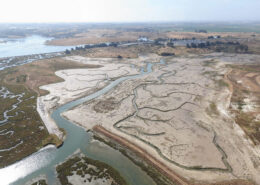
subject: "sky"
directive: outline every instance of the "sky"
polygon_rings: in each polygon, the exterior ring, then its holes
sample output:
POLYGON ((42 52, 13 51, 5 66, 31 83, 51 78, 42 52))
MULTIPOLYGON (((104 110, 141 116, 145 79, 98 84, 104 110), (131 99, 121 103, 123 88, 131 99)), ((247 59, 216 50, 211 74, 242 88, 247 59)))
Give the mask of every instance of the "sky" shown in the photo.
POLYGON ((138 22, 179 21, 260 21, 260 0, 1 0, 0 7, 0 22, 59 22, 138 22))

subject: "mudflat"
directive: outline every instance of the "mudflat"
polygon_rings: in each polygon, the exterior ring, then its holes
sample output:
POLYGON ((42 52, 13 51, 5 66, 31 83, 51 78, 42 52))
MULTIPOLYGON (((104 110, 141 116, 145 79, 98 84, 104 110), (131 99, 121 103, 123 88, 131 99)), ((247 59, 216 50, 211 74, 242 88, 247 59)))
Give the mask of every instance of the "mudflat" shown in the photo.
POLYGON ((97 59, 78 56, 65 57, 64 60, 79 62, 85 64, 100 65, 104 66, 97 69, 83 69, 63 70, 55 73, 66 81, 44 86, 40 89, 48 90, 50 94, 40 97, 48 111, 57 105, 63 104, 95 91, 109 83, 109 81, 123 76, 137 74, 140 67, 147 65, 147 62, 153 63, 153 71, 139 79, 125 81, 104 95, 64 113, 65 117, 88 130, 100 125, 108 131, 127 140, 143 149, 162 163, 191 182, 198 183, 220 182, 233 179, 246 179, 259 183, 259 166, 260 162, 258 157, 259 147, 252 142, 236 122, 235 116, 230 109, 232 93, 224 75, 230 71, 229 65, 259 65, 259 55, 249 55, 213 53, 212 54, 194 55, 196 54, 180 57, 161 57, 155 54, 143 55, 135 59, 126 59, 122 60, 102 58, 97 59))

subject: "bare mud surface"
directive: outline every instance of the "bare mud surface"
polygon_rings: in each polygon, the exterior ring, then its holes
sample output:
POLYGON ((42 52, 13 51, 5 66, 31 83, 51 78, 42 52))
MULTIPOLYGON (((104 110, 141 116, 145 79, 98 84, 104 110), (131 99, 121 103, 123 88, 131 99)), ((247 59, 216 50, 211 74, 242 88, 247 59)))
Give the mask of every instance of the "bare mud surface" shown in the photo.
POLYGON ((137 74, 140 66, 145 66, 147 62, 154 63, 152 72, 140 78, 123 82, 112 90, 96 99, 81 105, 63 114, 68 119, 82 126, 87 130, 99 125, 110 132, 127 140, 143 149, 162 163, 191 182, 199 183, 218 182, 234 179, 252 180, 260 185, 260 150, 259 145, 255 145, 236 122, 230 108, 232 93, 224 77, 230 70, 226 65, 244 65, 255 64, 259 65, 260 57, 256 55, 214 54, 203 55, 191 55, 183 57, 174 57, 164 58, 165 62, 158 63, 162 58, 156 55, 141 56, 136 59, 117 60, 107 59, 93 59, 77 56, 68 57, 65 59, 90 64, 100 65, 104 67, 97 69, 83 69, 63 70, 55 73, 66 81, 41 87, 51 92, 49 95, 38 98, 38 107, 42 107, 39 111, 45 122, 47 127, 55 129, 55 123, 48 117, 51 110, 55 107, 91 93, 105 86, 115 79, 124 76, 137 74))

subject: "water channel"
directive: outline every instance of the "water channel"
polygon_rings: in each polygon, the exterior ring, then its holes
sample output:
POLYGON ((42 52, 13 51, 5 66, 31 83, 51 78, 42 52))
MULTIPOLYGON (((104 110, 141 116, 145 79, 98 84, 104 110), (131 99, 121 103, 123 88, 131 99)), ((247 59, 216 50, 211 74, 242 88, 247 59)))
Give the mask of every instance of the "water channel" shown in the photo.
POLYGON ((126 157, 119 152, 104 144, 91 139, 92 137, 91 133, 86 132, 84 129, 68 121, 61 116, 62 113, 76 106, 100 96, 106 93, 125 80, 135 79, 152 72, 152 64, 148 62, 146 69, 142 68, 140 74, 136 75, 122 77, 112 82, 107 86, 100 90, 90 95, 66 104, 58 108, 52 113, 52 117, 59 127, 63 128, 67 131, 67 136, 62 147, 58 149, 52 146, 45 147, 45 148, 18 162, 0 170, 1 185, 9 184, 20 185, 40 175, 46 175, 49 184, 56 184, 57 180, 55 170, 55 166, 60 163, 64 162, 67 158, 80 149, 80 151, 89 157, 104 162, 118 170, 124 179, 131 185, 151 185, 155 184, 151 178, 143 171, 126 157))

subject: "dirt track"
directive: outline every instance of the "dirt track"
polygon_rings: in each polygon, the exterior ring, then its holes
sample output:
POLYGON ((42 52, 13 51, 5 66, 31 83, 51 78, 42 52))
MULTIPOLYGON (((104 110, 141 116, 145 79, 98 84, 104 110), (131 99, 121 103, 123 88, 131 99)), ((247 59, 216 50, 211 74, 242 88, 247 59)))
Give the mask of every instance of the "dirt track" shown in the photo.
POLYGON ((176 182, 181 185, 189 185, 189 183, 183 178, 182 178, 177 174, 171 170, 159 161, 149 154, 143 149, 125 139, 110 132, 103 127, 101 126, 95 126, 93 129, 93 130, 102 134, 114 140, 120 144, 129 148, 140 156, 145 159, 151 164, 154 166, 161 172, 169 178, 174 182, 176 182))
MULTIPOLYGON (((226 66, 235 63, 247 64, 251 61, 258 61, 258 57, 253 55, 236 55, 216 54, 202 56, 188 56, 183 58, 177 57, 164 59, 167 65, 159 63, 160 57, 156 55, 144 55, 137 59, 113 60, 102 59, 103 68, 86 71, 74 70, 59 72, 66 82, 50 86, 52 96, 56 96, 65 102, 73 96, 67 96, 73 92, 76 95, 81 93, 76 89, 82 89, 83 85, 92 83, 95 76, 100 80, 100 74, 107 73, 110 79, 124 75, 135 74, 131 66, 143 66, 147 61, 155 63, 151 73, 141 78, 123 82, 112 90, 90 102, 81 105, 64 113, 63 116, 82 126, 87 130, 92 129, 95 125, 104 126, 101 130, 111 138, 116 134, 115 140, 133 150, 159 169, 164 174, 174 181, 180 178, 177 184, 188 183, 208 184, 240 179, 251 180, 255 182, 260 182, 258 165, 260 162, 257 157, 259 152, 257 148, 252 147, 251 143, 247 140, 243 130, 238 126, 229 113, 231 91, 228 87, 228 82, 224 81, 225 74, 230 69, 226 66), (114 134, 106 133, 103 128, 114 134)), ((79 56, 67 57, 67 60, 79 61, 94 64, 95 59, 79 56)), ((249 108, 242 104, 243 108, 249 108)), ((250 73, 250 78, 254 75, 250 73)))

